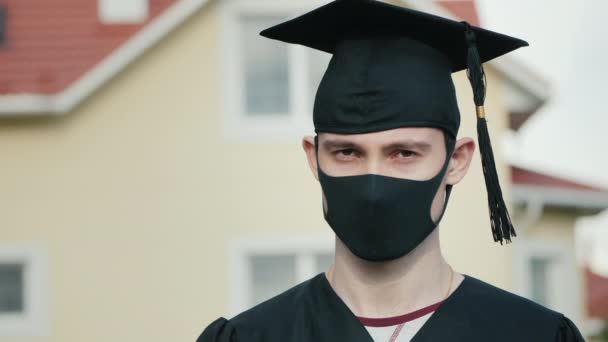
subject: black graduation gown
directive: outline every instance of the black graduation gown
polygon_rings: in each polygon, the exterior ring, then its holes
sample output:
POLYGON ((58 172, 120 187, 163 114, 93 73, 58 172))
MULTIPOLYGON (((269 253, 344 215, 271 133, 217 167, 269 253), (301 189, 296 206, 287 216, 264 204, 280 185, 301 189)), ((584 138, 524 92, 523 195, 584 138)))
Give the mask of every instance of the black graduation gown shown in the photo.
MULTIPOLYGON (((584 340, 575 325, 566 317, 531 301, 500 289, 469 276, 465 276, 463 282, 442 304, 413 338, 412 342, 431 341, 462 341, 473 342, 478 341, 533 342, 552 341, 567 342, 584 340)), ((196 342, 310 342, 374 342, 365 328, 332 289, 325 275, 322 273, 279 295, 244 312, 230 320, 219 318, 208 326, 198 338, 196 342)))

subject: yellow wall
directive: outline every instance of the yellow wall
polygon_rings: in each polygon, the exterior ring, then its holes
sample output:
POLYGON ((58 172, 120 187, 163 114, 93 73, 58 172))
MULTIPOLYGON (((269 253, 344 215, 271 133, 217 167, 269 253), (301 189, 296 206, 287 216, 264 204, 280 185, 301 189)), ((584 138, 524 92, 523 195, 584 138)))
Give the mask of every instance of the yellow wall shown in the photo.
POLYGON ((526 236, 530 238, 538 238, 550 241, 569 241, 574 249, 574 228, 576 220, 582 215, 581 210, 561 208, 544 208, 542 218, 537 222, 536 222, 526 230, 526 236))
MULTIPOLYGON (((493 241, 489 219, 486 193, 478 147, 470 169, 469 173, 460 184, 455 187, 449 205, 442 228, 442 247, 448 260, 458 270, 480 278, 486 281, 507 289, 512 288, 510 244, 501 246, 493 241)), ((486 66, 487 77, 489 88, 486 101, 486 109, 490 134, 493 139, 493 145, 495 157, 499 166, 499 175, 505 199, 509 200, 510 175, 508 169, 501 161, 501 134, 508 125, 508 116, 501 97, 502 93, 500 77, 494 69, 486 66)), ((464 72, 458 72, 454 78, 457 90, 462 122, 459 137, 469 136, 477 140, 475 107, 472 98, 471 88, 464 72)))
MULTIPOLYGON (((72 112, 60 117, 0 121, 0 205, 3 209, 0 242, 37 240, 46 243, 49 253, 51 338, 3 338, 6 342, 45 341, 65 342, 78 341, 192 341, 205 325, 228 309, 226 245, 230 238, 253 232, 324 232, 328 229, 321 216, 319 187, 310 174, 296 136, 291 144, 271 144, 225 143, 223 139, 222 102, 217 83, 222 77, 219 66, 217 4, 211 3, 72 112)), ((443 228, 442 238, 447 257, 457 269, 499 285, 510 286, 509 248, 495 246, 491 239, 480 161, 476 158, 469 176, 455 189, 443 228)), ((488 111, 495 138, 505 125, 506 115, 498 100, 500 82, 490 69, 488 111)), ((461 73, 456 77, 463 117, 462 135, 475 136, 474 113, 469 86, 461 73)))

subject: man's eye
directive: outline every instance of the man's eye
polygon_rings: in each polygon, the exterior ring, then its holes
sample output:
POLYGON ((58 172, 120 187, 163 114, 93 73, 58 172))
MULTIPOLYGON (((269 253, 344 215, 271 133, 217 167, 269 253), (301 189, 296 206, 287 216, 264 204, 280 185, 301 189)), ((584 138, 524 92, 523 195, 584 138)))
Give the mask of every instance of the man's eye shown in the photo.
POLYGON ((345 161, 349 161, 355 159, 358 155, 356 150, 352 149, 344 149, 336 151, 335 150, 334 154, 337 160, 345 161))
POLYGON ((354 154, 354 150, 352 149, 346 149, 338 151, 339 154, 346 156, 350 156, 354 154))
POLYGON ((399 150, 398 153, 397 157, 402 158, 410 158, 416 155, 416 153, 412 151, 408 150, 399 150))

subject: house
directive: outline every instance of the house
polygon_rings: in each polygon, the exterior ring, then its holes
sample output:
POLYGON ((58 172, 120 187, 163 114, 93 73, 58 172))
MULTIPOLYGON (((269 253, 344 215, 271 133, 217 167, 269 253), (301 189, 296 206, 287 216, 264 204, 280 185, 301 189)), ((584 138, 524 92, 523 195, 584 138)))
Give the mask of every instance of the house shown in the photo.
POLYGON ((512 197, 515 207, 513 215, 519 234, 517 242, 514 246, 514 258, 513 262, 515 291, 544 305, 564 313, 579 324, 582 332, 590 334, 595 330, 590 319, 595 317, 598 312, 596 301, 587 300, 588 296, 602 290, 602 286, 586 269, 584 260, 577 260, 577 254, 583 253, 585 249, 577 241, 577 223, 580 218, 596 214, 608 208, 608 190, 540 172, 512 166, 512 197))
MULTIPOLYGON (((509 128, 505 137, 505 160, 511 167, 511 200, 513 209, 511 213, 518 235, 513 247, 513 291, 519 294, 565 314, 577 323, 583 334, 587 336, 597 335, 608 318, 602 308, 607 299, 605 295, 608 281, 590 268, 587 254, 591 247, 580 242, 581 222, 591 221, 593 217, 608 208, 608 188, 575 174, 553 169, 526 157, 525 149, 530 147, 531 141, 522 144, 520 131, 541 107, 545 112, 556 108, 544 106, 546 99, 535 97, 530 93, 523 96, 508 93, 506 98, 510 101, 509 128)), ((596 236, 587 236, 587 240, 595 240, 597 250, 604 250, 606 246, 598 242, 596 236)), ((605 219, 594 226, 605 228, 605 219)))
POLYGON ((585 313, 586 322, 589 335, 599 338, 600 341, 608 338, 608 262, 608 232, 605 227, 608 227, 608 210, 605 210, 596 215, 586 215, 578 219, 575 223, 575 239, 578 265, 583 274, 585 313))
MULTIPOLYGON (((7 291, 0 300, 0 336, 3 341, 65 341, 192 341, 207 323, 221 315, 228 316, 325 269, 332 259, 333 238, 321 215, 320 189, 309 173, 300 144, 301 135, 312 133, 311 108, 313 93, 329 56, 264 40, 256 34, 262 28, 317 5, 321 1, 179 0, 34 0, 30 1, 6 0, 0 2, 0 171, 0 205, 3 209, 0 233, 0 282, 7 291)), ((456 269, 510 290, 514 287, 511 270, 513 245, 497 246, 491 238, 482 172, 478 155, 467 178, 455 190, 441 232, 447 258, 456 269)), ((546 86, 508 56, 487 64, 486 71, 491 86, 486 104, 492 134, 499 137, 507 128, 513 98, 543 99, 548 95, 546 86)), ((463 136, 476 136, 474 109, 467 77, 462 72, 454 76, 461 107, 463 136)), ((473 2, 397 2, 448 17, 461 16, 476 20, 473 2)), ((498 166, 505 193, 510 194, 510 169, 504 163, 498 166)), ((494 150, 499 161, 502 153, 498 143, 494 150)))

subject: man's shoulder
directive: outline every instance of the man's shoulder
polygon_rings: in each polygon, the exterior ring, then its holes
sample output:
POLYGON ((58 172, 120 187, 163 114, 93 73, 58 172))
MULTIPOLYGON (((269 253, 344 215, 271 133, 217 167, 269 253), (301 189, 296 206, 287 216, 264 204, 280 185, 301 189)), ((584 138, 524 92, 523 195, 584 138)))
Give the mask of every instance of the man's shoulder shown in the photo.
POLYGON ((420 340, 429 341, 553 341, 583 341, 582 337, 572 322, 559 313, 549 309, 530 300, 504 290, 472 277, 467 276, 458 288, 439 308, 428 322, 433 325, 424 330, 420 340))
POLYGON ((263 330, 264 327, 280 330, 280 328, 288 326, 297 318, 299 313, 306 310, 310 305, 311 298, 314 294, 315 284, 319 281, 320 274, 291 288, 241 313, 230 320, 231 324, 241 330, 255 329, 257 331, 263 330))
POLYGON ((474 312, 479 315, 489 318, 493 316, 502 317, 508 317, 514 323, 527 322, 532 318, 538 323, 540 319, 549 325, 558 324, 563 318, 562 314, 545 307, 531 300, 505 290, 470 276, 466 276, 463 290, 461 294, 463 301, 475 306, 474 312))

